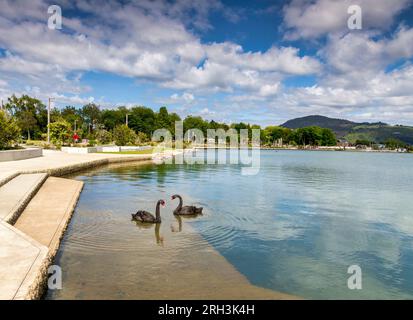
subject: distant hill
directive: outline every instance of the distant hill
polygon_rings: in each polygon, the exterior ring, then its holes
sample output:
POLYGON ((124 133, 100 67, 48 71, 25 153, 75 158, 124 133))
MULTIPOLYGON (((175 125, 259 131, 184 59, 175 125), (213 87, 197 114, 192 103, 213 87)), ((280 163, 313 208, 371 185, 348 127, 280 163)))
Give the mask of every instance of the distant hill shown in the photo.
POLYGON ((290 120, 281 125, 286 128, 295 129, 310 126, 317 126, 333 130, 338 138, 343 138, 353 143, 357 140, 369 140, 380 144, 390 138, 394 138, 409 144, 413 145, 413 127, 407 126, 393 126, 382 122, 372 123, 358 123, 343 119, 338 119, 317 115, 303 117, 290 120))
POLYGON ((331 118, 323 116, 317 115, 311 115, 305 117, 293 119, 288 121, 281 125, 282 126, 287 128, 294 129, 310 126, 317 126, 325 128, 328 128, 332 130, 336 133, 337 137, 343 137, 350 132, 352 128, 359 124, 348 120, 331 118))

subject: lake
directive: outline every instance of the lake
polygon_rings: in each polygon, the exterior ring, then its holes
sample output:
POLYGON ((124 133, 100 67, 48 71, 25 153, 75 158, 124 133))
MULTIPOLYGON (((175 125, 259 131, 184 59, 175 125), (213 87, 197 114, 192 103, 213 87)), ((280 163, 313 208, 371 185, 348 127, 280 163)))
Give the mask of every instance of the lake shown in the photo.
MULTIPOLYGON (((63 290, 47 291, 46 299, 126 299, 186 297, 215 298, 211 293, 221 285, 230 288, 235 283, 243 283, 246 294, 251 290, 251 297, 263 297, 272 292, 281 292, 309 299, 413 299, 413 155, 407 154, 355 152, 286 151, 262 150, 261 165, 258 175, 241 176, 241 166, 233 164, 207 165, 128 164, 107 166, 79 173, 70 177, 86 182, 84 189, 55 261, 63 270, 63 290), (161 209, 163 224, 156 226, 143 226, 131 221, 130 214, 140 209, 153 212, 157 199, 165 199, 168 207, 161 209), (182 194, 185 203, 204 207, 204 215, 193 219, 176 219, 171 213, 178 203, 170 198, 175 193, 182 194), (347 285, 350 265, 358 265, 362 271, 362 290, 350 290, 347 285)), ((229 298, 239 289, 226 292, 229 298)), ((207 156, 215 156, 215 150, 209 150, 207 156)), ((199 157, 206 156, 202 150, 196 152, 199 157)))

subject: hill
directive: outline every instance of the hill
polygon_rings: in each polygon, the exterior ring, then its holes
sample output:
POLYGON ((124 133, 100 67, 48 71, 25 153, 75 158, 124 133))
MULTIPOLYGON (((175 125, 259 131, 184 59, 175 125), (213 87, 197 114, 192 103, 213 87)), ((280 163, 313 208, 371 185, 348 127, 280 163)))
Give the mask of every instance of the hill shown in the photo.
POLYGON ((333 130, 338 138, 343 138, 353 143, 357 140, 369 140, 378 143, 382 143, 391 138, 396 139, 408 144, 413 145, 413 127, 396 125, 396 126, 389 125, 383 122, 371 123, 366 122, 362 123, 353 122, 348 120, 332 118, 318 115, 312 115, 304 117, 290 120, 281 125, 283 127, 294 129, 310 126, 317 126, 333 130))

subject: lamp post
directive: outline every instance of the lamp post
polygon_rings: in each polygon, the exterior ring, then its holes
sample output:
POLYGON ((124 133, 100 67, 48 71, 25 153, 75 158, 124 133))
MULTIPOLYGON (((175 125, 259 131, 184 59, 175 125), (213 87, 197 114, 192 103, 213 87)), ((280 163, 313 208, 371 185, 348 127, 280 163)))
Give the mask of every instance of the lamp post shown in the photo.
POLYGON ((128 116, 131 114, 126 114, 126 126, 128 126, 128 116))
POLYGON ((76 127, 77 121, 78 120, 74 120, 74 130, 76 134, 77 125, 76 127))
POLYGON ((50 114, 51 102, 54 101, 54 98, 50 98, 49 96, 48 102, 48 106, 47 121, 47 141, 49 145, 50 143, 50 114))

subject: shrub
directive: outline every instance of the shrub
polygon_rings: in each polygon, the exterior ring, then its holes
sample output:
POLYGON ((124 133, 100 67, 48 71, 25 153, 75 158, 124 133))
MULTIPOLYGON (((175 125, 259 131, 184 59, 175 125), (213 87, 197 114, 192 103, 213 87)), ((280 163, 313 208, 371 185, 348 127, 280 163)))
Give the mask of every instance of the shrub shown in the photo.
POLYGON ((115 144, 119 146, 132 145, 136 142, 137 138, 137 136, 135 132, 127 126, 125 125, 119 125, 114 128, 113 134, 113 138, 115 142, 115 144))
POLYGON ((50 138, 52 143, 58 146, 64 144, 70 140, 72 132, 71 125, 67 121, 63 120, 55 122, 51 123, 50 124, 50 138))
POLYGON ((113 140, 112 135, 109 131, 102 129, 101 129, 97 131, 96 136, 97 141, 101 144, 108 144, 112 142, 113 140))
POLYGON ((3 111, 0 110, 0 150, 7 149, 15 146, 17 143, 20 137, 21 132, 15 120, 3 111))
POLYGON ((148 136, 144 133, 142 132, 138 132, 136 142, 138 144, 143 144, 148 142, 149 140, 148 136))

